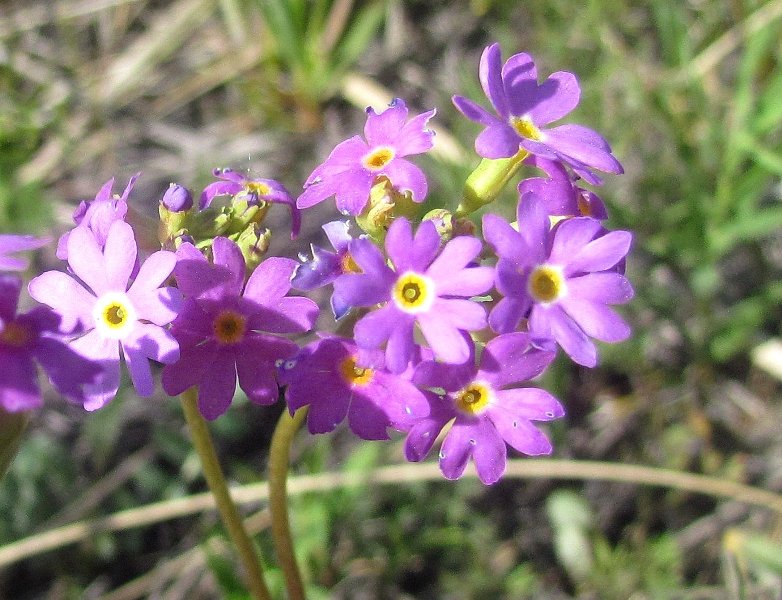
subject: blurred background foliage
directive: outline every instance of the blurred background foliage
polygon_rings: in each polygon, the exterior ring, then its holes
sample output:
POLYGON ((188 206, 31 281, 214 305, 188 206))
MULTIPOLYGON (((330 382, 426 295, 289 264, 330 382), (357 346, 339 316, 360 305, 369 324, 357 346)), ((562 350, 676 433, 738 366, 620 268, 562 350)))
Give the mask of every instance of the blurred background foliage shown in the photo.
MULTIPOLYGON (((540 75, 563 69, 579 75, 583 102, 568 120, 593 126, 607 137, 627 170, 599 190, 612 212, 611 226, 636 232, 629 269, 638 296, 624 311, 636 332, 631 341, 603 350, 601 367, 590 371, 560 362, 544 381, 566 404, 568 417, 550 428, 558 457, 638 463, 701 473, 782 491, 782 413, 779 390, 782 281, 782 2, 775 0, 544 1, 478 0, 459 2, 328 0, 6 0, 0 7, 0 232, 61 233, 77 201, 93 197, 104 181, 144 172, 131 198, 138 211, 151 215, 166 185, 174 180, 198 191, 214 166, 228 166, 279 179, 294 192, 337 142, 362 130, 366 105, 379 108, 398 95, 416 111, 437 107, 437 155, 424 158, 433 202, 455 206, 464 177, 478 161, 470 149, 478 128, 458 115, 449 100, 455 92, 485 103, 476 75, 482 47, 499 40, 506 56, 521 50, 535 55, 540 75)), ((506 480, 488 489, 470 479, 340 489, 294 497, 292 518, 312 598, 778 598, 782 589, 782 522, 769 511, 731 501, 627 484, 506 480)), ((9 474, 0 483, 0 546, 63 524, 203 491, 197 459, 189 446, 177 405, 161 397, 143 401, 127 393, 99 412, 87 415, 53 396, 33 421, 9 474)), ((0 568, 0 598, 241 598, 242 592, 229 548, 214 515, 208 512, 115 533, 99 533, 63 550, 45 553, 0 568)), ((241 397, 213 427, 226 468, 235 484, 254 483, 263 469, 270 433, 280 408, 258 409, 241 397)), ((399 444, 359 444, 343 430, 329 437, 297 439, 294 472, 358 471, 403 460, 399 444)), ((295 253, 321 240, 319 225, 332 209, 320 206, 306 215, 304 235, 293 245, 278 234, 273 251, 295 253)), ((268 515, 256 505, 257 541, 268 558, 268 515)), ((511 215, 513 189, 493 209, 511 215)), ((52 247, 36 265, 54 266, 52 247)), ((281 590, 281 575, 272 569, 271 580, 281 590)))

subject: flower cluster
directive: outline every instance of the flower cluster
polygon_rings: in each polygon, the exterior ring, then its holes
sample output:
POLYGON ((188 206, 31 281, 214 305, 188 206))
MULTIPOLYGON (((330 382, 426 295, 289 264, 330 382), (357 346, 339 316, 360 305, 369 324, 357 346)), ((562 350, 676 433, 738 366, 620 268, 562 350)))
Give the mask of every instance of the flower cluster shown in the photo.
MULTIPOLYGON (((475 141, 483 184, 469 184, 473 199, 453 210, 437 206, 421 217, 429 186, 423 170, 407 158, 433 149, 432 110, 412 116, 400 98, 378 113, 369 107, 363 135, 343 140, 307 179, 297 199, 275 180, 218 168, 196 204, 189 189, 174 183, 161 195, 159 246, 149 253, 129 221, 134 175, 121 195, 112 195, 113 179, 105 184, 93 200, 81 203, 74 214, 75 227, 60 238, 56 253, 68 268, 44 272, 29 281, 29 294, 42 305, 24 314, 16 314, 22 278, 9 272, 0 275, 0 406, 7 411, 28 410, 42 404, 35 366, 38 362, 60 394, 90 410, 100 409, 119 392, 123 361, 137 394, 146 398, 154 393, 153 364, 162 363, 162 389, 172 397, 197 386, 199 410, 206 419, 216 419, 229 408, 238 385, 252 402, 267 406, 283 395, 291 413, 308 406, 308 428, 311 433, 329 433, 345 419, 353 433, 366 440, 388 439, 390 429, 406 434, 405 455, 411 461, 423 460, 441 437, 439 460, 445 478, 458 479, 472 459, 483 483, 497 482, 506 468, 507 446, 529 456, 551 453, 552 444, 537 424, 564 416, 564 408, 551 394, 531 383, 545 371, 560 349, 578 364, 593 368, 598 362, 598 342, 620 342, 631 330, 611 306, 629 301, 634 292, 623 272, 632 234, 605 229, 607 206, 587 185, 600 185, 600 173, 623 172, 606 141, 590 128, 573 124, 550 126, 577 106, 581 91, 573 73, 557 72, 538 85, 535 64, 528 54, 516 54, 503 63, 496 43, 483 51, 479 78, 494 113, 459 95, 452 99, 460 113, 485 127, 475 141), (266 257, 272 232, 263 223, 273 204, 284 204, 291 214, 291 239, 298 235, 303 210, 333 197, 344 219, 322 225, 333 250, 312 246, 310 259, 266 257), (522 166, 539 170, 519 181, 515 224, 488 212, 479 224, 469 220, 477 199, 484 205, 496 200, 498 183, 511 181, 522 166), (302 340, 317 325, 318 305, 300 294, 329 285, 336 328, 302 340)), ((0 271, 25 269, 27 262, 12 254, 41 247, 46 240, 4 234, 0 239, 0 271)))

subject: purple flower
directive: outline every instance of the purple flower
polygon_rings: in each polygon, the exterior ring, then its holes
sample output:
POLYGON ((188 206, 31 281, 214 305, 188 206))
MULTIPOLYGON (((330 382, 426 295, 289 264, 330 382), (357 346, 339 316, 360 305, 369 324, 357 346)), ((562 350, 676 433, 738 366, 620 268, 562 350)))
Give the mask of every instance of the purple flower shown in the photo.
MULTIPOLYGON (((299 264, 292 279, 292 287, 298 290, 309 291, 331 283, 342 274, 360 271, 349 253, 349 246, 353 238, 349 233, 350 223, 342 221, 333 221, 323 225, 322 228, 336 252, 332 252, 312 245, 312 259, 299 264)), ((335 291, 331 298, 331 305, 335 318, 340 319, 349 311, 350 305, 335 291)))
POLYGON ((423 394, 405 376, 393 374, 383 369, 382 352, 361 352, 350 340, 333 337, 327 337, 309 344, 294 358, 281 364, 280 384, 287 385, 286 397, 291 414, 306 404, 310 406, 308 417, 308 428, 311 433, 324 433, 332 431, 347 415, 350 428, 359 437, 369 440, 388 439, 387 426, 405 430, 414 420, 428 415, 428 404, 423 394), (372 366, 362 366, 363 360, 370 355, 372 366))
POLYGON ((473 358, 463 365, 451 365, 430 361, 420 363, 415 371, 413 381, 421 387, 446 390, 444 395, 427 395, 431 403, 430 414, 410 427, 404 451, 409 461, 421 461, 427 456, 441 430, 453 419, 453 424, 446 435, 439 452, 440 468, 446 479, 457 479, 462 475, 470 458, 474 460, 480 481, 491 485, 502 476, 506 467, 506 443, 523 454, 536 455, 548 454, 553 450, 549 440, 531 421, 549 421, 564 415, 564 410, 557 400, 546 391, 532 387, 509 387, 541 375, 556 353, 536 348, 531 342, 529 334, 518 332, 499 336, 486 344, 477 368, 473 358))
POLYGON ((544 203, 547 213, 552 216, 583 216, 604 220, 608 218, 607 210, 601 198, 594 193, 578 186, 562 163, 532 155, 523 162, 527 164, 538 167, 547 173, 547 178, 542 177, 528 178, 518 184, 519 197, 529 192, 535 193, 544 203))
POLYGON ((28 235, 0 234, 0 271, 20 271, 26 269, 29 263, 27 259, 11 256, 9 256, 13 253, 37 249, 43 246, 49 242, 49 238, 38 238, 28 235))
POLYGON ((291 259, 272 257, 259 264, 245 284, 245 263, 239 247, 226 237, 216 237, 212 246, 214 264, 210 264, 191 244, 183 244, 178 251, 179 259, 174 272, 179 286, 186 298, 184 307, 172 325, 172 332, 181 346, 181 360, 164 368, 162 382, 164 390, 171 396, 180 394, 192 386, 198 386, 198 406, 204 417, 211 420, 224 413, 232 402, 238 374, 239 386, 253 402, 266 405, 277 402, 276 361, 291 358, 298 350, 297 343, 274 334, 305 332, 312 328, 318 313, 317 305, 309 299, 301 297, 288 297, 291 276, 297 264, 291 259))
POLYGON ((263 202, 279 203, 288 206, 291 213, 291 240, 299 234, 301 219, 300 213, 293 198, 284 186, 276 180, 261 178, 251 178, 243 175, 231 169, 214 169, 213 175, 221 180, 210 184, 203 190, 199 202, 199 210, 203 210, 209 207, 215 196, 232 195, 247 201, 251 205, 257 205, 263 202))
POLYGON ((487 127, 476 139, 475 147, 478 154, 486 158, 494 159, 514 156, 521 150, 552 160, 558 160, 571 166, 582 177, 594 185, 601 181, 589 169, 613 173, 623 173, 621 165, 613 156, 607 142, 593 130, 580 125, 570 124, 549 128, 544 127, 565 116, 577 106, 580 98, 580 88, 574 74, 566 72, 555 72, 542 84, 538 85, 536 68, 531 56, 523 53, 512 56, 502 66, 500 46, 495 43, 484 50, 480 63, 480 79, 483 89, 496 112, 496 116, 469 99, 459 96, 453 96, 454 105, 468 118, 487 127))
MULTIPOLYGON (((114 178, 106 182, 92 201, 82 201, 73 213, 74 222, 80 227, 85 227, 93 233, 101 249, 105 246, 108 233, 113 223, 118 220, 125 221, 128 209, 127 200, 140 173, 138 173, 130 178, 121 196, 117 197, 112 194, 114 178)), ((59 238, 56 256, 62 260, 68 260, 68 238, 72 232, 68 231, 59 238)))
POLYGON ((364 131, 366 142, 358 134, 342 142, 335 147, 326 161, 317 167, 306 181, 304 191, 297 200, 297 206, 302 209, 312 206, 334 195, 338 209, 345 214, 359 215, 368 201, 371 189, 381 175, 386 177, 397 190, 410 191, 414 202, 422 202, 427 193, 427 183, 423 171, 403 157, 428 151, 433 145, 433 131, 426 129, 426 123, 436 114, 434 110, 423 113, 406 122, 408 110, 402 99, 395 99, 386 110, 377 115, 371 107, 367 109, 367 120, 364 131))
POLYGON ((7 412, 29 411, 42 405, 42 396, 37 380, 36 361, 42 366, 53 386, 62 394, 75 401, 83 401, 82 387, 97 378, 98 366, 88 361, 68 347, 59 329, 60 317, 47 307, 39 306, 26 313, 17 314, 17 305, 22 284, 18 277, 0 274, 0 407, 7 412))
POLYGON ((493 268, 469 266, 483 248, 480 240, 471 236, 461 236, 451 239, 438 254, 440 238, 433 223, 429 221, 422 222, 413 238, 411 224, 401 216, 391 224, 385 242, 385 247, 392 264, 388 266, 380 250, 367 239, 356 239, 350 245, 350 252, 362 273, 341 275, 334 283, 335 292, 351 306, 371 306, 384 302, 381 308, 371 311, 357 322, 354 329, 355 339, 360 347, 369 349, 378 348, 386 342, 386 365, 393 372, 398 373, 404 370, 415 354, 414 325, 418 324, 425 339, 438 359, 451 363, 461 363, 468 358, 470 349, 461 332, 485 328, 485 307, 469 298, 487 292, 492 286, 493 268))
POLYGON ((608 305, 628 302, 633 297, 633 290, 627 279, 614 268, 629 252, 632 236, 628 231, 605 232, 598 220, 584 217, 572 218, 559 222, 552 230, 542 201, 534 193, 527 193, 521 199, 518 209, 518 232, 500 217, 490 214, 484 215, 483 230, 485 239, 494 249, 499 259, 496 268, 496 288, 504 296, 489 315, 489 325, 499 333, 514 331, 526 316, 529 330, 534 337, 554 339, 575 362, 591 367, 597 364, 597 351, 590 337, 606 342, 620 342, 630 335, 630 328, 608 305))
POLYGON ((134 281, 129 283, 138 255, 132 227, 120 219, 110 226, 103 249, 90 228, 79 226, 71 231, 67 242, 68 264, 73 276, 59 271, 48 271, 33 279, 29 285, 30 296, 53 308, 61 317, 63 330, 76 330, 77 336, 69 342, 71 349, 88 359, 101 364, 102 370, 99 381, 85 388, 84 408, 91 411, 100 408, 116 395, 120 382, 120 354, 124 357, 135 389, 140 396, 149 397, 155 389, 149 359, 164 363, 172 363, 179 358, 179 349, 176 341, 164 327, 173 320, 181 303, 181 296, 176 288, 161 285, 169 278, 176 262, 174 252, 156 251, 142 264, 134 281))

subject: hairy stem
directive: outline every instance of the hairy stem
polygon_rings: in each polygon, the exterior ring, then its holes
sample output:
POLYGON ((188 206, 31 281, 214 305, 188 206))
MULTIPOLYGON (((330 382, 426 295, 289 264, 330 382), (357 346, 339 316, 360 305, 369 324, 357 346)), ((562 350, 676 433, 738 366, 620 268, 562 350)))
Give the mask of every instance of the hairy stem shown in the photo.
POLYGON ((245 572, 246 583, 253 597, 257 600, 271 600, 257 552, 245 528, 241 517, 231 496, 206 423, 198 410, 197 401, 197 387, 192 387, 181 395, 181 402, 194 446, 201 460, 203 471, 209 488, 213 496, 221 518, 238 553, 245 572))
POLYGON ((287 410, 283 411, 272 438, 269 459, 269 505, 272 519, 271 524, 273 538, 279 563, 285 578, 289 600, 305 600, 305 594, 300 571, 296 560, 289 522, 287 496, 287 480, 289 465, 291 441, 304 420, 308 411, 308 407, 302 407, 292 417, 287 410))

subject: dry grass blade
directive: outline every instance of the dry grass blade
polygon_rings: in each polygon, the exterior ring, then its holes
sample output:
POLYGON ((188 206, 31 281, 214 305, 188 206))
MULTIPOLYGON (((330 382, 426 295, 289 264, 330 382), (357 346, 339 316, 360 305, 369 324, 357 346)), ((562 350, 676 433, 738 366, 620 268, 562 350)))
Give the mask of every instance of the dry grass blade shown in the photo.
POLYGON ((155 83, 149 76, 158 64, 173 54, 194 31, 214 14, 215 0, 180 0, 155 15, 155 20, 148 30, 138 38, 110 65, 105 76, 95 83, 95 99, 104 106, 117 107, 125 105, 151 87, 155 83))
POLYGON ((10 35, 32 30, 43 25, 56 21, 92 15, 108 9, 137 2, 141 0, 81 0, 77 2, 58 3, 42 2, 33 6, 28 6, 15 12, 0 21, 0 40, 10 35))

